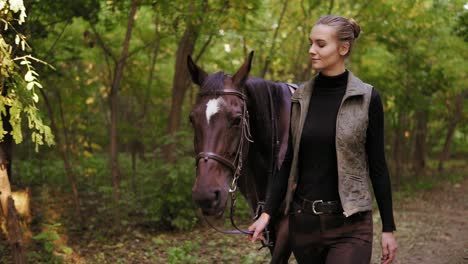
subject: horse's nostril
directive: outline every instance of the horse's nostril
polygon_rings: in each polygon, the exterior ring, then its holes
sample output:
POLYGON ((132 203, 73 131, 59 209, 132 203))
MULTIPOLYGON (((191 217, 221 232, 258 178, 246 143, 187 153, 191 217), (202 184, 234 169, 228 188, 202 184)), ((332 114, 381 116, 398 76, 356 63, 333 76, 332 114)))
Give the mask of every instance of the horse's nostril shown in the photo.
POLYGON ((215 196, 213 202, 213 207, 215 207, 219 204, 220 200, 220 192, 221 191, 218 190, 214 191, 215 196))

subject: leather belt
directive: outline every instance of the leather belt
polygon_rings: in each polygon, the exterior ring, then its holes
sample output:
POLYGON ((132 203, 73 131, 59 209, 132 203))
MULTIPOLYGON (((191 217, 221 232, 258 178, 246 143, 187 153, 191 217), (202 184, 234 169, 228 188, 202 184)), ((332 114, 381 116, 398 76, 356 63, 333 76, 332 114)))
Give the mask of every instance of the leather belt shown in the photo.
POLYGON ((314 201, 306 199, 299 197, 296 196, 294 200, 302 209, 306 212, 312 213, 317 215, 322 214, 335 214, 342 213, 343 211, 340 201, 330 201, 316 200, 314 201))

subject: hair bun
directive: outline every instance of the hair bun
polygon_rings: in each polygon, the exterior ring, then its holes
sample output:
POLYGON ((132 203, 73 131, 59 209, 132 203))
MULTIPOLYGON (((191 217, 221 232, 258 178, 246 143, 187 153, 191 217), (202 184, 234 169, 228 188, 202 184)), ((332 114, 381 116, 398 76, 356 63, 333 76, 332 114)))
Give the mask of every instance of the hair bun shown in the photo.
POLYGON ((359 36, 361 31, 361 28, 353 18, 349 18, 348 21, 351 25, 353 28, 354 33, 354 37, 356 40, 359 36))

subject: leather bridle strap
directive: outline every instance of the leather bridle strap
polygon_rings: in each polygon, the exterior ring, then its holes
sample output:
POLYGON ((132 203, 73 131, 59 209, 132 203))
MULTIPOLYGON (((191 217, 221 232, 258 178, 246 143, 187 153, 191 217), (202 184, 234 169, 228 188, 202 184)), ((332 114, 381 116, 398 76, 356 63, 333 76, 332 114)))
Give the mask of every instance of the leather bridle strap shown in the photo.
MULTIPOLYGON (((221 90, 216 90, 201 92, 197 95, 201 97, 206 96, 211 96, 232 95, 236 96, 243 100, 244 104, 242 116, 241 133, 241 137, 234 161, 229 160, 216 153, 207 151, 203 151, 197 154, 196 159, 196 166, 198 166, 199 160, 203 158, 206 162, 209 158, 210 159, 216 160, 231 170, 233 174, 233 178, 237 179, 239 173, 240 173, 242 161, 241 162, 242 149, 244 142, 244 138, 250 142, 254 142, 249 138, 251 137, 249 129, 249 120, 247 108, 246 103, 246 96, 241 92, 235 90, 227 89, 221 90)), ((231 188, 231 190, 235 190, 237 188, 231 188)))
POLYGON ((215 153, 211 152, 200 152, 196 157, 196 163, 197 165, 200 159, 204 159, 206 161, 209 159, 213 159, 219 162, 227 167, 234 173, 236 169, 235 165, 230 161, 223 157, 215 153))
POLYGON ((246 101, 247 98, 246 97, 244 93, 234 90, 228 89, 225 89, 221 90, 207 91, 198 93, 198 96, 207 96, 226 95, 234 95, 239 97, 243 100, 246 101))

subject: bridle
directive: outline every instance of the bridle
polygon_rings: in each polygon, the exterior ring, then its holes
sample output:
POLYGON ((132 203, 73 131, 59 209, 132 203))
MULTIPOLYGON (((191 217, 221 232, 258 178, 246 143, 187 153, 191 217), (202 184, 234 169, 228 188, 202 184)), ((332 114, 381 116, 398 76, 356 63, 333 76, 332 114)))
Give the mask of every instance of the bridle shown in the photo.
MULTIPOLYGON (((252 137, 250 132, 249 115, 247 108, 247 99, 244 93, 230 89, 225 89, 221 90, 218 90, 199 92, 198 97, 218 95, 233 95, 239 97, 243 102, 243 107, 240 126, 241 126, 241 137, 236 152, 234 160, 232 161, 220 155, 213 152, 204 151, 197 153, 195 162, 197 167, 201 158, 207 161, 210 159, 217 161, 229 169, 233 174, 232 181, 229 190, 231 197, 230 218, 232 226, 237 230, 220 230, 211 224, 204 215, 204 218, 208 225, 218 232, 225 234, 245 234, 252 235, 254 232, 246 230, 239 229, 235 223, 233 218, 237 199, 236 198, 236 193, 238 185, 238 180, 241 174, 243 166, 243 153, 245 142, 253 143, 252 137)), ((264 246, 270 246, 268 230, 266 231, 262 242, 264 246)), ((258 219, 261 209, 260 204, 257 208, 254 219, 258 219)))
POLYGON ((242 93, 234 90, 228 89, 222 89, 224 90, 219 90, 202 92, 198 94, 199 97, 217 95, 234 95, 240 98, 243 102, 243 109, 241 119, 241 136, 239 144, 233 162, 224 157, 220 155, 213 152, 199 152, 196 157, 196 167, 198 164, 200 159, 205 159, 203 160, 208 161, 208 159, 212 159, 222 164, 230 170, 233 174, 233 179, 230 188, 229 193, 235 193, 237 189, 237 182, 239 177, 241 173, 243 162, 242 156, 245 140, 251 143, 253 142, 250 130, 249 120, 249 116, 246 104, 246 96, 242 93))

